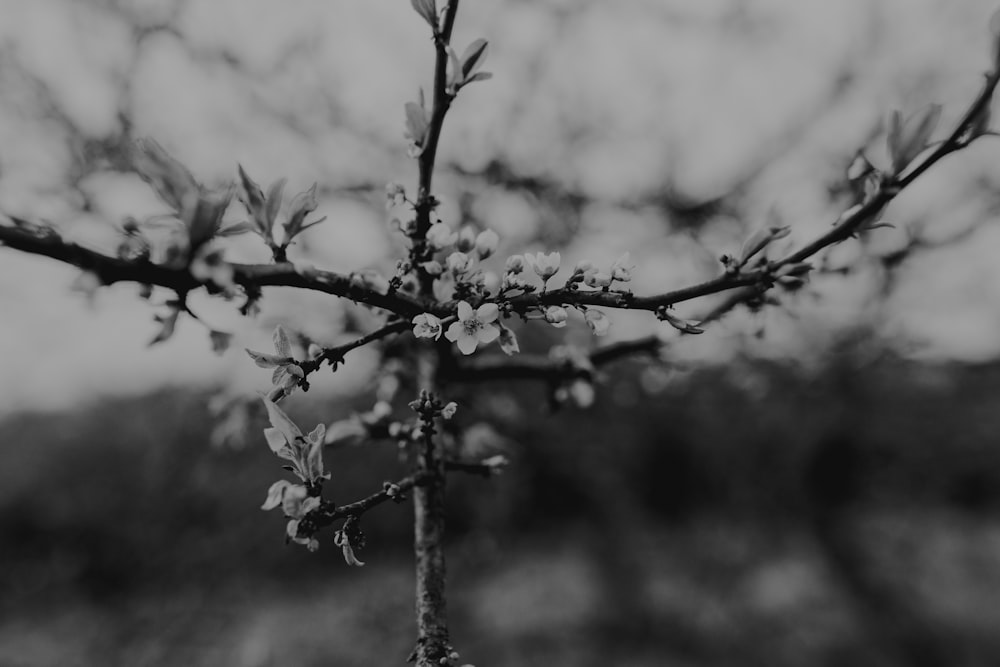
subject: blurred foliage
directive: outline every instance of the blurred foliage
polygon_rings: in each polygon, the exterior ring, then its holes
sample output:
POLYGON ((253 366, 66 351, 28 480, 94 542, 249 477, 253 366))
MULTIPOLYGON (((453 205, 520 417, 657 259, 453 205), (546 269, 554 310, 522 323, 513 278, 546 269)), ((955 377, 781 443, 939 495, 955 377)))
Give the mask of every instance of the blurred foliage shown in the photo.
MULTIPOLYGON (((741 664, 985 665, 1000 656, 995 640, 1000 623, 991 601, 1000 589, 1000 450, 996 449, 1000 365, 929 367, 851 345, 812 371, 760 360, 688 372, 635 363, 611 371, 592 410, 550 415, 544 387, 516 383, 462 406, 458 419, 494 421, 513 463, 500 478, 452 477, 450 495, 452 613, 464 660, 485 665, 577 664, 730 664, 738 654, 741 664)), ((411 506, 384 506, 365 519, 367 567, 350 571, 331 544, 315 554, 282 546, 283 521, 258 509, 275 474, 273 458, 255 428, 241 449, 210 447, 208 397, 170 389, 150 396, 84 407, 70 415, 24 414, 0 423, 1 661, 5 664, 66 664, 52 641, 69 633, 62 650, 74 652, 76 664, 279 664, 366 664, 391 646, 405 658, 409 634, 411 506)), ((404 474, 394 445, 375 444, 328 454, 335 500, 346 503, 379 489, 389 470, 404 474)), ((312 396, 296 405, 301 424, 343 415, 365 403, 339 405, 333 412, 312 396)))

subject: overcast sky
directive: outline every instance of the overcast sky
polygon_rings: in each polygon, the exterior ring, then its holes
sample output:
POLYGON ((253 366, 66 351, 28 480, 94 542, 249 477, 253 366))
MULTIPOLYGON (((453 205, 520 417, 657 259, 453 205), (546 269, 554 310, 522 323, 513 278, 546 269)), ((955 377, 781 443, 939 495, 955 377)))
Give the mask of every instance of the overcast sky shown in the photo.
MULTIPOLYGON (((909 114, 932 102, 944 103, 943 125, 954 121, 977 90, 989 59, 988 21, 994 6, 986 0, 711 1, 621 0, 617 2, 469 0, 462 5, 454 37, 459 50, 478 36, 491 41, 487 67, 495 79, 464 89, 445 126, 438 181, 443 217, 455 216, 460 197, 471 197, 474 217, 504 236, 498 264, 512 252, 560 247, 566 265, 584 257, 606 264, 628 249, 637 264, 635 291, 658 292, 708 278, 717 270, 716 257, 737 250, 744 236, 774 213, 793 228, 791 242, 803 242, 828 228, 840 212, 828 194, 854 150, 865 144, 893 108, 909 114), (473 175, 497 159, 518 175, 542 179, 557 193, 584 197, 578 220, 517 190, 493 188, 473 175), (724 205, 703 224, 654 206, 668 193, 672 202, 697 203, 727 194, 724 205)), ((232 180, 238 161, 261 184, 287 176, 291 194, 319 181, 324 225, 309 233, 292 258, 341 271, 387 267, 400 246, 388 233, 381 189, 390 180, 413 184, 416 169, 405 153, 402 106, 431 82, 432 50, 426 26, 404 0, 274 2, 267 0, 0 0, 0 210, 53 223, 70 239, 111 250, 122 217, 155 215, 163 207, 135 175, 120 170, 114 159, 123 137, 153 136, 209 186, 232 180)), ((677 352, 714 359, 746 344, 765 354, 808 355, 845 327, 867 322, 918 357, 983 361, 1000 353, 1000 225, 995 223, 1000 142, 986 141, 927 174, 886 213, 898 227, 873 234, 867 252, 891 251, 915 230, 935 242, 976 226, 961 242, 922 253, 903 267, 888 302, 871 299, 878 275, 864 268, 849 277, 816 281, 816 294, 789 305, 799 316, 733 317, 677 352), (745 336, 765 325, 763 342, 745 336)), ((228 309, 195 303, 215 327, 239 333, 232 352, 214 357, 202 327, 183 320, 174 339, 148 350, 156 308, 136 298, 136 286, 120 285, 100 292, 92 303, 70 289, 76 269, 0 248, 0 410, 72 405, 83 397, 144 390, 164 383, 231 382, 246 388, 266 386, 267 377, 238 350, 245 345, 264 349, 276 321, 332 342, 340 314, 328 298, 270 291, 259 323, 243 322, 228 309)), ((330 387, 347 387, 370 368, 363 354, 338 377, 325 375, 330 387)), ((619 337, 657 329, 650 317, 615 317, 619 337)), ((262 248, 243 241, 229 252, 233 260, 262 261, 262 248)), ((834 263, 852 263, 864 249, 857 242, 838 249, 834 263)), ((679 309, 681 315, 697 315, 698 304, 679 309)))

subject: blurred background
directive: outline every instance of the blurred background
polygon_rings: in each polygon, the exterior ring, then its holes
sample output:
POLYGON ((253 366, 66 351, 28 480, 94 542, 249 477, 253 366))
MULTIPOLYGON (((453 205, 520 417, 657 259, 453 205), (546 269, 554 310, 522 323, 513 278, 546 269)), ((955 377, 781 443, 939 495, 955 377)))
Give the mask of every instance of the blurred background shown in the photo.
MULTIPOLYGON (((449 611, 462 661, 478 665, 992 665, 1000 661, 1000 442, 1000 227, 996 144, 989 138, 937 165, 891 205, 884 228, 823 255, 811 285, 761 313, 735 312, 700 336, 681 337, 641 313, 614 314, 609 342, 655 333, 664 340, 663 363, 639 360, 608 366, 592 407, 552 406, 546 386, 513 382, 482 394, 458 388, 459 422, 513 462, 499 479, 455 478, 450 488, 449 611)), ((283 521, 257 509, 280 470, 261 437, 262 417, 242 399, 269 384, 240 348, 267 350, 276 323, 326 345, 351 338, 375 316, 321 295, 268 290, 256 320, 242 319, 231 304, 193 299, 191 306, 210 326, 236 335, 228 353, 214 355, 204 325, 182 318, 173 339, 148 348, 166 292, 141 300, 134 285, 115 285, 89 297, 72 289, 78 270, 0 248, 0 663, 7 665, 402 665, 413 644, 410 506, 383 506, 366 516, 365 568, 348 568, 330 543, 315 554, 283 546, 283 521)), ((990 58, 990 2, 921 0, 617 2, 495 0, 463 3, 454 37, 459 51, 478 36, 490 40, 489 80, 463 90, 446 123, 436 180, 443 220, 497 230, 503 239, 493 269, 516 251, 561 250, 564 267, 584 258, 605 266, 629 250, 638 294, 661 291, 710 278, 752 230, 776 220, 792 226, 791 245, 826 231, 848 204, 843 175, 859 148, 884 167, 883 126, 893 108, 909 114, 942 102, 942 134, 977 93, 990 58)), ((262 186, 286 176, 291 194, 317 183, 323 224, 304 234, 289 258, 332 270, 390 271, 402 247, 383 203, 386 181, 414 184, 416 169, 405 152, 403 104, 431 85, 432 50, 426 26, 404 0, 268 2, 261 0, 0 0, 0 210, 55 225, 68 239, 113 252, 123 220, 162 214, 163 206, 127 165, 124 152, 134 138, 152 135, 208 186, 232 182, 239 162, 262 186)), ((371 408, 376 355, 363 349, 284 405, 305 426, 371 408)), ((404 473, 393 446, 374 444, 329 453, 333 500, 350 503, 404 473)), ((538 326, 517 329, 523 350, 542 353, 559 340, 594 345, 584 324, 557 331, 538 326)), ((235 261, 266 261, 264 245, 237 238, 226 250, 235 261)), ((679 306, 678 315, 694 318, 714 305, 708 300, 679 306)))

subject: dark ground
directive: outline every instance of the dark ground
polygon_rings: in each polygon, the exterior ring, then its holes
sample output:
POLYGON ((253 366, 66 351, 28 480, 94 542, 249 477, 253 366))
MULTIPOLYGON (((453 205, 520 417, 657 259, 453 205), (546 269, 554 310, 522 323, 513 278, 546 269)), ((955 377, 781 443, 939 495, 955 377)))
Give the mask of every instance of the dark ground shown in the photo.
MULTIPOLYGON (((519 386, 519 402, 496 397, 462 406, 461 416, 506 414, 495 426, 510 440, 511 467, 497 480, 454 479, 451 488, 450 613, 461 660, 483 667, 549 665, 972 666, 1000 663, 1000 366, 930 367, 845 353, 812 376, 779 365, 752 363, 673 377, 654 395, 614 374, 602 388, 596 409, 548 415, 541 389, 519 386)), ((380 507, 365 518, 365 568, 347 568, 336 548, 326 542, 317 554, 284 545, 282 517, 258 510, 268 485, 282 473, 256 430, 243 449, 211 447, 207 398, 174 392, 87 407, 66 415, 20 415, 0 425, 0 666, 402 665, 412 646, 412 574, 408 558, 410 505, 380 507)), ((402 473, 393 446, 373 445, 329 454, 334 499, 347 503, 380 488, 382 480, 402 473)), ((298 399, 291 409, 310 427, 317 417, 316 402, 298 399)))

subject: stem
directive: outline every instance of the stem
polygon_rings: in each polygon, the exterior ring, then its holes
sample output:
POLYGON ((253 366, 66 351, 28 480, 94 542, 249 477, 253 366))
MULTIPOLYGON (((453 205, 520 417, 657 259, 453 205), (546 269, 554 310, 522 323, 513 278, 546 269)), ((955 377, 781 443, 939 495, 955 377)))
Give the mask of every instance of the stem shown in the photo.
MULTIPOLYGON (((423 438, 422 449, 418 457, 418 473, 428 480, 426 484, 414 488, 414 543, 416 570, 416 616, 418 635, 416 650, 416 663, 418 667, 438 666, 450 652, 445 596, 446 568, 443 542, 445 527, 445 465, 440 439, 430 432, 423 438)), ((422 350, 418 359, 418 386, 429 391, 434 391, 438 363, 435 350, 422 350)))
MULTIPOLYGON (((414 542, 416 573, 416 616, 418 636, 415 654, 417 667, 433 667, 446 662, 450 651, 445 595, 446 569, 444 550, 445 514, 445 462, 440 439, 428 428, 418 457, 417 472, 428 480, 426 484, 414 489, 414 542)), ((451 96, 447 90, 448 49, 460 0, 448 0, 440 30, 435 30, 434 38, 436 55, 432 109, 427 138, 418 161, 419 177, 418 199, 416 205, 416 228, 412 258, 421 261, 427 253, 426 235, 431 223, 431 213, 436 205, 431 189, 438 143, 445 116, 450 106, 451 96)), ((417 388, 433 393, 436 389, 439 361, 437 349, 421 349, 417 361, 417 388)), ((418 275, 421 297, 433 302, 433 277, 418 268, 418 275)))

